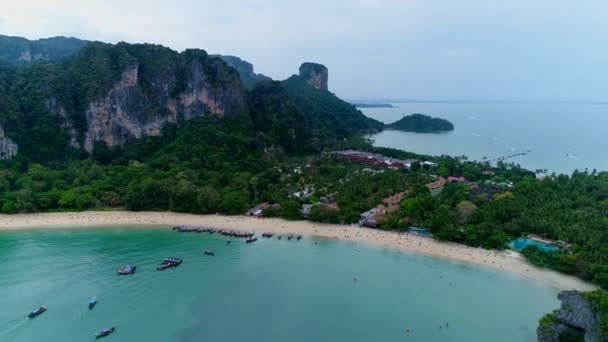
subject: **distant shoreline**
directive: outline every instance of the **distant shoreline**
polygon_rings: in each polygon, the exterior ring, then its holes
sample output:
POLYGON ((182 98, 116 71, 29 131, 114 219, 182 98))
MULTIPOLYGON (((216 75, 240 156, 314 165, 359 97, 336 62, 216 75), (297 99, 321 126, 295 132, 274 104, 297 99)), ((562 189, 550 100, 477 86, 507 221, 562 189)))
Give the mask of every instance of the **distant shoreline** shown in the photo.
POLYGON ((561 290, 572 289, 586 291, 595 289, 595 286, 575 277, 536 267, 528 263, 517 253, 510 251, 501 252, 476 248, 449 242, 443 242, 409 233, 401 233, 343 225, 324 224, 307 221, 288 221, 280 219, 261 219, 245 216, 200 215, 166 212, 89 211, 83 212, 0 215, 0 231, 34 228, 43 229, 80 227, 143 226, 156 226, 160 227, 180 225, 206 226, 238 230, 257 233, 270 232, 277 234, 301 234, 307 236, 341 240, 355 243, 359 243, 458 262, 478 265, 499 271, 505 271, 541 282, 561 290))
POLYGON ((353 105, 357 108, 398 108, 392 104, 386 103, 353 103, 353 105))

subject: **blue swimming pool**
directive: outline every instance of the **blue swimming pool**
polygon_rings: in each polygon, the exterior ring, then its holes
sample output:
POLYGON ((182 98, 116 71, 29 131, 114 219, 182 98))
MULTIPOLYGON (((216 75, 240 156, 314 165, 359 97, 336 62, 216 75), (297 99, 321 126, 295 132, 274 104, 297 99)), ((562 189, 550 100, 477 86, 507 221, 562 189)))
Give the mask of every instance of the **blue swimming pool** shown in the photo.
POLYGON ((418 235, 430 236, 432 235, 430 231, 428 229, 413 227, 409 227, 407 231, 413 233, 420 234, 418 235))
POLYGON ((559 250, 559 248, 553 244, 545 243, 535 240, 528 238, 518 238, 507 243, 507 246, 515 250, 520 251, 530 246, 534 246, 543 251, 550 252, 559 250))

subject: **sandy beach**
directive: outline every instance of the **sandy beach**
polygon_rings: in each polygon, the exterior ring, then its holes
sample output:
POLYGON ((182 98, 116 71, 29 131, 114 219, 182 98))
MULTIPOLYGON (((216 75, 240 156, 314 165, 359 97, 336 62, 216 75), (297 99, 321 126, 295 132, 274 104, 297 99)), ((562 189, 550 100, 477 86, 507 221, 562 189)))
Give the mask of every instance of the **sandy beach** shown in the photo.
POLYGON ((135 212, 117 211, 97 212, 91 211, 74 213, 48 213, 5 215, 0 215, 0 230, 31 228, 97 227, 123 225, 140 226, 160 226, 191 225, 240 230, 254 233, 271 232, 277 234, 300 234, 310 237, 337 239, 358 244, 367 244, 408 253, 412 253, 445 259, 455 262, 473 264, 506 272, 536 280, 559 289, 593 290, 597 287, 580 279, 553 271, 536 267, 528 263, 517 253, 510 251, 500 252, 471 247, 455 243, 440 242, 430 238, 408 233, 389 232, 355 226, 323 224, 306 221, 288 221, 280 219, 266 219, 243 216, 198 215, 164 212, 135 212))

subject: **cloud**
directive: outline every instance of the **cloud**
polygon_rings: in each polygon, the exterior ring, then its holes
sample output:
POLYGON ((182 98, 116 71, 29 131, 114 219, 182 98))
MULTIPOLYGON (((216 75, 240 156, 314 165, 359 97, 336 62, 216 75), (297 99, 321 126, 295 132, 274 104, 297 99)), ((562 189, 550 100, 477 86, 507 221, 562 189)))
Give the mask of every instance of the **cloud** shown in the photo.
POLYGON ((541 99, 606 99, 603 70, 608 50, 602 39, 608 34, 608 25, 603 15, 608 9, 608 1, 590 0, 583 6, 571 1, 549 0, 474 1, 424 0, 316 0, 302 1, 280 0, 236 0, 220 2, 215 0, 142 1, 94 0, 83 1, 65 0, 27 0, 15 1, 3 0, 0 27, 1 33, 35 38, 62 35, 112 42, 122 41, 159 43, 180 50, 193 47, 205 49, 210 52, 238 55, 252 62, 259 71, 280 79, 295 73, 301 61, 323 62, 330 68, 330 87, 339 95, 347 97, 385 97, 472 99, 536 98, 541 99))

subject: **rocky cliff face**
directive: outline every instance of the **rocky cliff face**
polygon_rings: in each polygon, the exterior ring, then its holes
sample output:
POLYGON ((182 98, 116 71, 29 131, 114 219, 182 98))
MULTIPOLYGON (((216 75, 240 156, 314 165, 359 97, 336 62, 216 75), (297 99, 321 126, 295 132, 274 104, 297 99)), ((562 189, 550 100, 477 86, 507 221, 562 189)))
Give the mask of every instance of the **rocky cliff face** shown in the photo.
POLYGON ((253 88, 256 83, 264 81, 271 81, 271 78, 262 74, 255 73, 254 68, 252 64, 240 58, 235 56, 225 55, 213 55, 221 59, 228 65, 233 68, 237 70, 240 76, 242 83, 248 88, 253 88))
POLYGON ((299 69, 299 77, 301 78, 308 84, 317 90, 328 91, 328 69, 324 65, 315 63, 311 63, 307 62, 302 64, 299 69))
POLYGON ((162 127, 168 123, 175 123, 179 120, 188 120, 206 115, 212 115, 220 117, 245 111, 245 97, 243 89, 238 82, 222 82, 213 84, 205 71, 205 66, 198 61, 193 61, 186 67, 188 80, 183 90, 177 94, 171 94, 172 85, 175 81, 174 76, 154 78, 146 91, 139 86, 139 65, 135 64, 127 67, 123 72, 121 78, 106 95, 90 103, 86 111, 86 119, 87 127, 83 146, 89 153, 93 150, 95 141, 103 141, 109 146, 116 146, 146 136, 156 136, 161 134, 162 127))
POLYGON ((0 160, 3 160, 11 158, 17 154, 18 150, 18 145, 12 140, 6 136, 4 129, 2 125, 0 125, 0 160))
POLYGON ((600 328, 600 319, 599 314, 595 312, 587 299, 580 293, 576 291, 563 291, 557 296, 561 303, 561 308, 545 316, 542 320, 537 330, 538 342, 560 342, 565 336, 574 337, 584 337, 584 342, 599 342, 606 341, 602 336, 600 328))

